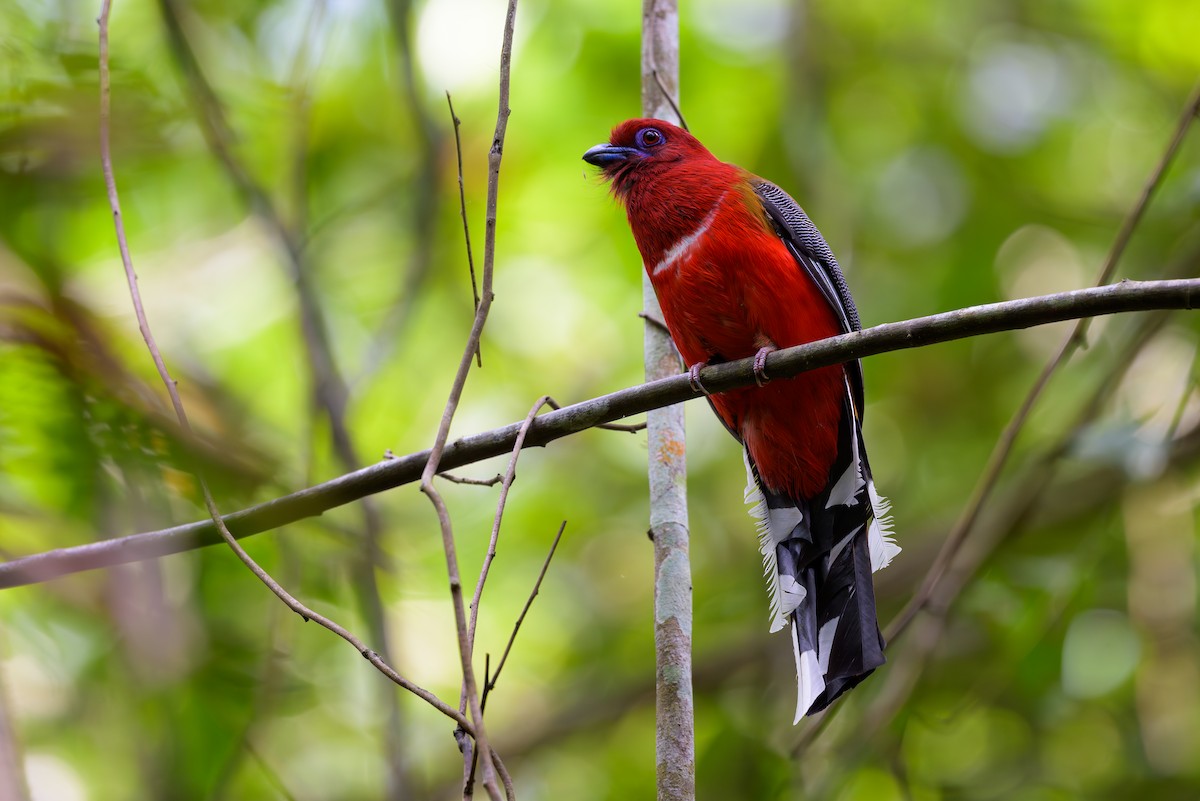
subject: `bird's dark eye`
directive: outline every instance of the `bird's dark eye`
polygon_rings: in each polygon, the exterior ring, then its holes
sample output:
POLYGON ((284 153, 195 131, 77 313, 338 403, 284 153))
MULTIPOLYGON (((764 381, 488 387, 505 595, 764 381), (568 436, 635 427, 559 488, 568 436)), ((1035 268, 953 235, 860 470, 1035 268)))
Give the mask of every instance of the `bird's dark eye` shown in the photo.
POLYGON ((639 146, 649 148, 659 146, 665 141, 665 137, 662 132, 655 128, 644 128, 639 131, 636 138, 639 146))

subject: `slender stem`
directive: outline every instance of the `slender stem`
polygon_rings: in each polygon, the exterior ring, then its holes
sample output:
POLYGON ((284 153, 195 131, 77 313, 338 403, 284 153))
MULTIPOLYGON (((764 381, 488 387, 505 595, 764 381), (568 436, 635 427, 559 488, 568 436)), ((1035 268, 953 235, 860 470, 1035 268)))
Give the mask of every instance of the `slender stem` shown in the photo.
POLYGON ((564 520, 560 526, 551 545, 531 592, 527 599, 521 612, 516 620, 511 634, 495 670, 486 680, 483 701, 486 702, 487 696, 495 686, 503 669, 521 626, 534 600, 539 593, 541 586, 568 522, 564 520))
MULTIPOLYGON (((465 246, 471 284, 474 310, 478 313, 480 298, 473 256, 466 205, 460 127, 461 121, 455 113, 450 93, 446 91, 446 97, 453 128, 457 163, 457 176, 459 195, 460 216, 462 220, 465 246)), ((477 366, 482 367, 481 351, 477 348, 475 355, 477 366)))
MULTIPOLYGON (((539 591, 542 583, 566 526, 567 522, 564 519, 555 537, 532 590, 521 612, 516 621, 499 663, 494 673, 490 670, 490 655, 485 654, 484 685, 480 701, 481 708, 486 708, 486 703, 490 694, 495 687, 502 669, 507 659, 523 621, 539 591)), ((474 777, 475 760, 472 760, 467 779, 468 792, 474 777)), ((477 607, 472 607, 473 616, 477 607)))
POLYGON ((502 481, 487 552, 481 566, 480 574, 476 584, 470 608, 468 638, 472 651, 474 646, 479 607, 483 591, 491 566, 496 554, 500 529, 510 489, 516 477, 517 462, 532 423, 543 406, 554 403, 550 396, 543 396, 534 403, 521 427, 502 481))
POLYGON ((503 476, 498 474, 488 479, 477 479, 469 477, 461 477, 447 472, 443 472, 438 474, 440 478, 458 484, 465 485, 491 487, 502 482, 503 476))
MULTIPOLYGON (((502 484, 489 541, 489 546, 484 558, 472 598, 467 633, 468 648, 473 657, 479 607, 491 565, 496 555, 501 523, 510 488, 516 477, 516 463, 531 424, 542 407, 548 404, 558 407, 549 396, 542 396, 532 406, 522 426, 512 452, 506 472, 502 479, 502 484)), ((464 765, 465 781, 464 797, 471 796, 475 773, 477 752, 472 752, 469 756, 464 748, 464 757, 468 762, 464 765)), ((481 714, 484 709, 489 691, 488 684, 489 667, 485 654, 484 686, 479 702, 481 714)), ((469 702, 465 681, 460 694, 459 710, 464 712, 469 702)))

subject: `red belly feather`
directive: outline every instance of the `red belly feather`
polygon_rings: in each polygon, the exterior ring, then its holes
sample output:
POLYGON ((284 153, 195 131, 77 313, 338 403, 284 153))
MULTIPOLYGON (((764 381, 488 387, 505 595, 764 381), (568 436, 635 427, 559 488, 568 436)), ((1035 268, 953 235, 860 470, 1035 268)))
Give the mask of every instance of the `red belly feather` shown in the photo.
MULTIPOLYGON (((764 338, 782 348, 828 337, 842 332, 827 302, 778 238, 765 231, 747 241, 745 234, 732 241, 714 225, 714 233, 652 278, 668 326, 684 360, 690 365, 717 357, 730 361, 755 355, 764 338)), ((837 450, 837 439, 845 389, 843 368, 834 366, 775 381, 763 387, 751 387, 712 396, 713 405, 726 424, 741 436, 767 487, 801 498, 813 497, 826 485, 837 450)))

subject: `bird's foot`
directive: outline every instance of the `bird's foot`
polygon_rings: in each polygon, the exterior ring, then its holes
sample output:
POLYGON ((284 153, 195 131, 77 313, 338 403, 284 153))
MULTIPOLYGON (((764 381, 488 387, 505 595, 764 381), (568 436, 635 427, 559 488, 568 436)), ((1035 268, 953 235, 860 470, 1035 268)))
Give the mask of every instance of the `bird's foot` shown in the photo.
POLYGON ((775 352, 778 348, 773 345, 761 347, 754 357, 753 370, 756 384, 761 387, 771 380, 766 371, 766 358, 769 353, 775 352))
POLYGON ((689 379, 689 383, 693 391, 708 396, 712 394, 704 387, 699 378, 699 372, 703 367, 707 366, 705 362, 697 362, 689 367, 688 371, 689 379))

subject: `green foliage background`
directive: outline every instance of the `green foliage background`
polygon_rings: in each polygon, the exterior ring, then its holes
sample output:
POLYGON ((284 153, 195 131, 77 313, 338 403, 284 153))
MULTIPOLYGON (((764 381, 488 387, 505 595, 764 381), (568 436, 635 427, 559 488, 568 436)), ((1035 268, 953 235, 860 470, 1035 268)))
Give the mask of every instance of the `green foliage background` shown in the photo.
MULTIPOLYGON (((737 448, 701 403, 688 408, 694 585, 698 783, 700 799, 1192 799, 1200 795, 1200 643, 1197 626, 1195 316, 1179 313, 1130 347, 1146 316, 1097 321, 1089 346, 1053 380, 967 553, 972 564, 942 628, 923 618, 890 648, 890 664, 843 701, 828 727, 795 756, 807 726, 791 727, 795 688, 787 639, 768 636, 765 595, 737 448), (1033 468, 1059 441, 1067 448, 1046 473, 1033 468), (1100 391, 1098 413, 1076 428, 1078 413, 1100 391)), ((0 5, 0 552, 7 558, 203 518, 182 454, 197 453, 228 511, 343 473, 312 400, 294 290, 278 238, 234 186, 207 144, 158 3, 118 0, 112 19, 114 163, 147 312, 203 441, 181 441, 132 318, 99 167, 95 3, 12 0, 0 5)), ((847 269, 866 325, 1088 284, 1164 146, 1200 68, 1200 5, 1191 0, 888 1, 682 0, 682 100, 692 130, 720 156, 777 181, 807 207, 847 269)), ((341 373, 350 380, 349 430, 364 462, 430 445, 472 316, 445 89, 452 91, 462 127, 467 206, 480 258, 487 151, 494 126, 502 0, 255 2, 198 0, 179 9, 184 31, 232 126, 232 149, 300 240, 341 373), (376 333, 397 307, 400 321, 373 351, 376 333)), ((387 683, 336 637, 288 613, 223 547, 0 592, 0 685, 34 799, 453 798, 461 765, 448 719, 387 683), (385 735, 394 702, 399 738, 385 735)), ((621 213, 579 155, 638 109, 639 4, 629 2, 521 0, 501 192, 495 306, 453 432, 462 436, 520 419, 542 393, 566 404, 640 382, 640 264, 621 213)), ((499 655, 561 520, 567 533, 488 708, 489 728, 525 799, 649 798, 653 790, 653 626, 643 437, 593 430, 524 455, 481 611, 478 655, 499 655)), ((1058 326, 884 355, 867 361, 867 437, 879 487, 893 499, 903 555, 879 579, 880 620, 889 621, 918 586, 1006 423, 1067 329, 1058 326)), ((460 682, 441 543, 431 505, 411 484, 376 498, 384 526, 375 574, 394 665, 453 704, 460 682)), ((302 599, 360 633, 370 632, 360 509, 350 507, 246 541, 249 551, 302 599)), ((1200 136, 1191 136, 1118 270, 1119 278, 1195 275, 1200 243, 1200 136)), ((445 484, 466 574, 473 577, 486 546, 497 490, 445 484)), ((462 472, 485 478, 504 468, 500 459, 462 472)))

